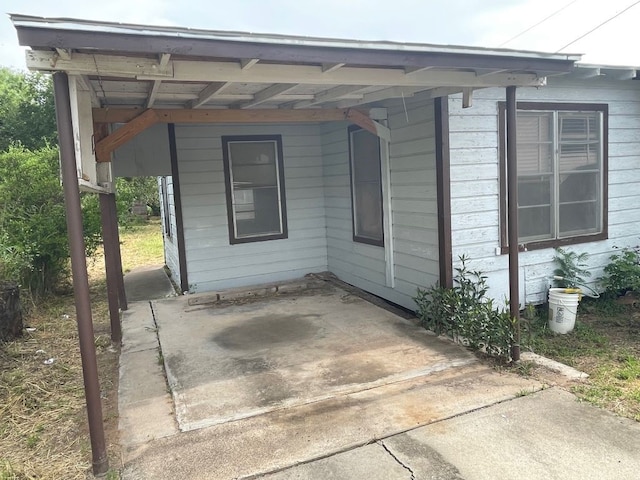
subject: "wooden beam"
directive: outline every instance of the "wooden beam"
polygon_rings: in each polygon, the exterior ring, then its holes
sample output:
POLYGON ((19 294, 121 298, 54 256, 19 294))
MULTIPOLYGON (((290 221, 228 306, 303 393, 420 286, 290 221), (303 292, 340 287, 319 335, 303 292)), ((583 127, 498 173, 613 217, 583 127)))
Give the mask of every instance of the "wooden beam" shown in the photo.
POLYGON ((228 87, 232 83, 224 82, 212 82, 199 93, 197 98, 188 102, 187 104, 187 108, 194 109, 199 107, 207 102, 217 94, 221 92, 228 87))
POLYGON ((295 88, 298 84, 274 84, 260 91, 255 94, 253 99, 247 102, 240 104, 239 107, 244 109, 253 107, 263 103, 271 99, 287 92, 295 88))
POLYGON ((292 106, 296 109, 303 108, 327 102, 336 100, 342 97, 366 88, 366 85, 342 85, 326 90, 315 95, 312 100, 303 101, 297 102, 292 106))
POLYGON ((463 95, 462 108, 470 108, 472 105, 473 88, 463 88, 463 95))
POLYGON ((152 83, 146 102, 146 108, 150 108, 152 107, 154 103, 160 87, 162 81, 160 80, 154 80, 152 83))
POLYGON ((71 60, 72 56, 72 51, 71 49, 57 48, 55 49, 60 58, 64 60, 71 60))
POLYGON ((167 53, 161 53, 159 57, 159 64, 160 68, 165 68, 168 64, 171 57, 171 54, 167 53))
MULTIPOLYGON (((107 162, 111 161, 111 153, 117 148, 127 142, 146 129, 160 121, 154 109, 147 109, 142 113, 129 121, 120 128, 96 143, 95 152, 97 162, 107 162)), ((104 123, 99 121, 94 118, 94 123, 104 123)))
MULTIPOLYGON (((153 109, 159 122, 164 123, 281 123, 304 122, 341 121, 346 120, 348 112, 353 112, 356 110, 340 109, 309 109, 293 110, 271 109, 242 110, 232 109, 225 110, 221 109, 153 109)), ((144 110, 140 108, 111 108, 93 108, 93 118, 95 123, 127 123, 141 116, 144 110)), ((368 112, 364 110, 358 110, 366 116, 368 112)))
POLYGON ((81 75, 77 77, 78 83, 82 89, 89 92, 91 99, 92 106, 97 107, 101 107, 101 102, 97 95, 89 78, 87 75, 81 75))
POLYGON ((390 129, 383 125, 371 119, 367 114, 355 109, 347 109, 346 119, 377 136, 386 140, 387 141, 391 141, 390 129))
POLYGON ((330 73, 341 68, 346 64, 344 63, 325 63, 327 64, 322 64, 322 72, 325 73, 330 73))
POLYGON ((426 67, 405 67, 404 70, 405 74, 408 75, 415 74, 413 73, 423 72, 431 69, 435 67, 431 66, 428 66, 426 67))
POLYGON ((247 70, 249 69, 259 62, 259 59, 254 58, 252 59, 241 59, 240 63, 241 67, 241 70, 247 70))
POLYGON ((546 78, 533 74, 502 73, 479 78, 474 72, 463 71, 427 70, 416 71, 408 75, 403 70, 387 68, 351 67, 346 66, 330 73, 322 73, 320 66, 306 65, 283 65, 258 63, 248 71, 243 71, 235 62, 220 62, 171 60, 165 68, 160 68, 154 59, 94 54, 90 55, 75 53, 72 60, 58 59, 56 52, 28 50, 26 54, 27 67, 33 70, 50 71, 65 71, 72 74, 97 74, 144 80, 169 79, 174 81, 195 82, 211 82, 214 78, 216 82, 267 83, 295 83, 317 85, 359 85, 439 87, 444 86, 473 87, 508 86, 542 86, 546 78))

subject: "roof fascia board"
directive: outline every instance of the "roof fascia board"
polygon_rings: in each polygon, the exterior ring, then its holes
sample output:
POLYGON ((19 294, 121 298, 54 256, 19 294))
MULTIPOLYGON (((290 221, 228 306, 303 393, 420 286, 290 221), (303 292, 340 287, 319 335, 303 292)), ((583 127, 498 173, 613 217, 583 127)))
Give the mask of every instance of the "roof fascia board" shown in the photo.
POLYGON ((249 38, 246 42, 235 39, 197 38, 152 34, 73 30, 67 30, 45 26, 23 26, 16 24, 20 46, 78 49, 89 49, 125 53, 153 54, 166 53, 194 56, 232 58, 250 58, 277 62, 363 65, 374 66, 403 67, 407 66, 418 67, 486 69, 496 69, 535 72, 569 72, 580 56, 510 51, 503 51, 448 47, 420 49, 416 46, 409 46, 401 44, 373 44, 378 48, 365 48, 365 44, 356 42, 336 45, 328 42, 324 45, 297 43, 267 43, 263 37, 249 38))
POLYGON ((479 77, 474 72, 429 70, 408 75, 399 69, 365 68, 344 67, 328 74, 322 73, 321 66, 257 64, 248 71, 243 71, 236 62, 169 61, 165 68, 160 68, 155 60, 132 57, 106 55, 74 54, 72 60, 65 60, 57 56, 55 51, 27 50, 26 55, 26 64, 29 69, 41 71, 65 71, 72 74, 83 74, 107 76, 117 76, 142 80, 164 80, 210 82, 242 82, 290 84, 403 86, 426 87, 452 86, 469 87, 514 86, 544 86, 546 79, 535 74, 524 74, 504 73, 479 77))

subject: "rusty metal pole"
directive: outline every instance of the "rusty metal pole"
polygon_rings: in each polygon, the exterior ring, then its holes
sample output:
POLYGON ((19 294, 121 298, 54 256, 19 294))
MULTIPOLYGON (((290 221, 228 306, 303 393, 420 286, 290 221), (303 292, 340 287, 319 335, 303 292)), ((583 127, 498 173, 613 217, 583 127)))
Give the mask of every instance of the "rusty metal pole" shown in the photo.
POLYGON ((114 242, 115 242, 109 202, 108 194, 99 194, 102 229, 107 289, 107 295, 109 308, 111 329, 111 339, 113 343, 120 344, 122 337, 120 318, 120 310, 118 290, 118 270, 114 253, 114 242))
POLYGON ((514 322, 514 341, 511 354, 513 361, 520 361, 520 344, 519 283, 519 251, 518 228, 518 194, 517 171, 517 118, 516 87, 512 86, 506 88, 506 131, 507 154, 508 214, 509 271, 510 293, 510 315, 514 322))
POLYGON ((114 257, 114 264, 116 268, 117 287, 121 310, 125 312, 128 308, 128 305, 124 283, 124 276, 123 271, 118 224, 116 198, 116 194, 108 194, 106 200, 108 202, 110 218, 113 234, 113 243, 112 245, 114 257))
POLYGON ((85 395, 91 443, 93 471, 97 476, 108 471, 108 460, 105 441, 97 364, 86 261, 80 198, 77 175, 68 78, 66 72, 53 73, 53 78, 57 125, 61 158, 61 165, 72 270, 73 286, 85 391, 85 395))

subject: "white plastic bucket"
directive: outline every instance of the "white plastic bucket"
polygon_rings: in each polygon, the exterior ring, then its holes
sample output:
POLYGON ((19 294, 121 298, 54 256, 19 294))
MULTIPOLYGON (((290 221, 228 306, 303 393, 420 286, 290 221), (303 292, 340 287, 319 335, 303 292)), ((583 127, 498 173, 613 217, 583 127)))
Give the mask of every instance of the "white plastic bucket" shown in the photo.
POLYGON ((549 291, 549 315, 548 324, 551 331, 561 334, 566 334, 570 332, 574 329, 580 295, 579 293, 566 293, 566 288, 551 288, 549 291))

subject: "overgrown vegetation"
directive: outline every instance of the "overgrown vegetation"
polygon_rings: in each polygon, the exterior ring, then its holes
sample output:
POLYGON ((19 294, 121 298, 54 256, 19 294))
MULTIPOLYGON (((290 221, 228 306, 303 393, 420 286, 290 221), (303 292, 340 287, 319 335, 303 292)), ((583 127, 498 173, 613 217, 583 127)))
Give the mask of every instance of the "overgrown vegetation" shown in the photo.
POLYGON ((486 296, 488 289, 485 276, 480 271, 468 270, 467 259, 464 255, 460 259, 461 265, 456 268, 457 275, 455 279, 453 288, 445 288, 437 285, 425 290, 419 289, 414 299, 418 307, 416 312, 424 327, 439 335, 443 334, 475 350, 479 350, 508 362, 513 342, 513 322, 508 310, 496 307, 492 299, 486 296))
MULTIPOLYGON (((35 305, 25 319, 28 325, 36 331, 27 331, 23 338, 0 346, 0 479, 78 480, 85 479, 91 458, 84 398, 83 384, 73 296, 69 294, 48 297, 35 305), (47 359, 54 359, 50 364, 44 364, 47 359)), ((103 258, 99 247, 89 268, 92 306, 106 433, 112 470, 109 478, 118 478, 116 470, 121 466, 117 443, 117 351, 111 348, 103 258)), ((141 265, 162 263, 162 248, 156 248, 162 242, 159 222, 155 220, 144 225, 121 231, 123 263, 131 269, 141 265)))
POLYGON ((604 269, 604 275, 600 282, 605 294, 609 298, 615 298, 624 295, 628 292, 640 292, 640 247, 633 248, 622 248, 619 254, 615 254, 610 257, 610 262, 604 269))

